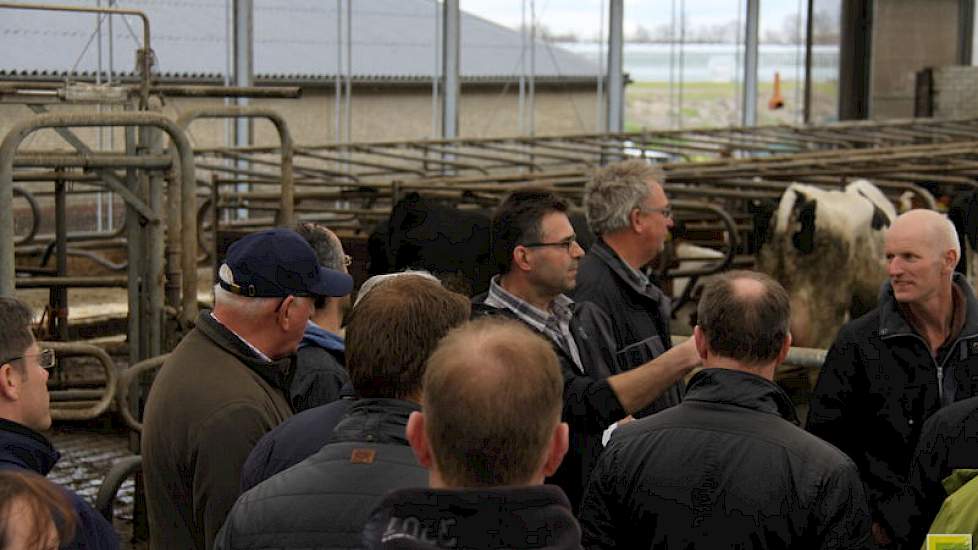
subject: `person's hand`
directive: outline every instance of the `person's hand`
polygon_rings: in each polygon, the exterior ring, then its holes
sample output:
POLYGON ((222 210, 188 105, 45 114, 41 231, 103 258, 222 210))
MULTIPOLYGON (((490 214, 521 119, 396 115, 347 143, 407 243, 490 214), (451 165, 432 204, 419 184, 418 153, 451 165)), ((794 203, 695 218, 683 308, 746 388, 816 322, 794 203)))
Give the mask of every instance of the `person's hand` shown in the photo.
POLYGON ((684 373, 687 373, 701 364, 701 359, 697 350, 694 339, 691 337, 681 343, 668 350, 665 354, 672 354, 680 363, 684 368, 684 373))
POLYGON ((873 538, 877 544, 884 547, 892 544, 892 540, 883 525, 878 522, 874 521, 871 526, 871 530, 873 538))

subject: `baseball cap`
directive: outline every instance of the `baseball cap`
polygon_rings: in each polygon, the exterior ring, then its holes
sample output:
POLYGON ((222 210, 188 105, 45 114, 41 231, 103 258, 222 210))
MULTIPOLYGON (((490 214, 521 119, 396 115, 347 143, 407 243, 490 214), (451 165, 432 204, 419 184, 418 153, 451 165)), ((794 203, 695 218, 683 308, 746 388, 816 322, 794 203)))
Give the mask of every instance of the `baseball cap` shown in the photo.
POLYGON ((353 279, 347 274, 321 266, 312 247, 296 231, 280 228, 252 233, 233 243, 228 249, 224 264, 219 268, 219 283, 222 288, 236 294, 253 297, 317 296, 341 297, 351 293, 353 285, 353 279))

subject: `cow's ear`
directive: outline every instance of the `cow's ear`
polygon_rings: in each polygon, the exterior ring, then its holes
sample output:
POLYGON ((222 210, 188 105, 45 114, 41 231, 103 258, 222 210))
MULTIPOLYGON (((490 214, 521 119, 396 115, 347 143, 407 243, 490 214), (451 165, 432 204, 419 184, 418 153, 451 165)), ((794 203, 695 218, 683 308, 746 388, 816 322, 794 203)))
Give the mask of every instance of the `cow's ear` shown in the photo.
POLYGON ((880 230, 890 226, 890 221, 889 216, 885 213, 878 207, 874 205, 873 210, 873 214, 871 224, 872 229, 876 230, 880 230))
POLYGON ((795 248, 803 255, 811 254, 815 248, 815 235, 816 201, 812 200, 808 200, 804 194, 796 192, 797 198, 792 212, 792 216, 800 225, 799 230, 792 235, 792 241, 795 248))

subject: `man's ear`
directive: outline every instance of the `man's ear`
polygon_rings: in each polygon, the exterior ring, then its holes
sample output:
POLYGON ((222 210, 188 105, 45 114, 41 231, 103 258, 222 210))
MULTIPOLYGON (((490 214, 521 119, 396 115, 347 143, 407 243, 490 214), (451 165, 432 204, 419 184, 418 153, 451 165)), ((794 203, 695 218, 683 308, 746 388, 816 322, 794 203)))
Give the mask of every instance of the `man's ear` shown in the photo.
POLYGON ((553 475, 560 465, 569 447, 569 425, 565 422, 560 422, 555 429, 548 450, 548 454, 543 466, 543 473, 545 477, 549 477, 553 475))
POLYGON ((283 330, 288 330, 297 323, 305 326, 309 318, 301 319, 296 308, 291 307, 298 298, 290 295, 283 301, 279 309, 277 318, 283 330))
POLYGON ((953 273, 957 266, 959 260, 958 255, 953 248, 949 248, 945 253, 944 262, 944 266, 945 270, 949 273, 953 273))
POLYGON ((641 210, 638 208, 633 208, 629 213, 629 224, 632 231, 636 233, 640 233, 642 224, 641 210))
POLYGON ((15 401, 19 399, 20 389, 23 382, 23 377, 10 362, 0 365, 0 396, 10 401, 15 401))
POLYGON ((705 334, 699 325, 695 325, 693 333, 693 336, 696 349, 701 360, 706 360, 708 353, 708 347, 705 334))
POLYGON ((433 459, 424 429, 424 416, 422 412, 415 411, 410 414, 406 429, 406 435, 410 445, 419 464, 425 468, 431 470, 433 459))
POLYGON ((781 365, 784 361, 786 357, 790 350, 793 340, 793 338, 789 330, 786 336, 781 350, 778 355, 777 360, 776 366, 781 365))
POLYGON ((523 271, 529 271, 531 268, 528 258, 528 253, 529 249, 521 245, 517 245, 512 252, 512 268, 518 268, 523 271))

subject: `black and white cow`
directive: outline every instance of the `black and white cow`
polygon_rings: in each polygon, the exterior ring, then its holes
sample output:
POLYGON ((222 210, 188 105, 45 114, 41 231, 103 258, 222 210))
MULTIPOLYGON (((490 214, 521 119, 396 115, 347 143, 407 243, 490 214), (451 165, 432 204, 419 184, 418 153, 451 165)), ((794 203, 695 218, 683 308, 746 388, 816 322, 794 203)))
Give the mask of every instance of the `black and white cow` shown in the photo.
POLYGON ((829 191, 804 184, 792 184, 784 193, 770 223, 770 230, 757 255, 757 269, 770 275, 785 286, 791 298, 794 346, 826 348, 832 343, 840 326, 851 317, 857 317, 876 306, 880 286, 887 276, 883 247, 885 231, 896 217, 895 207, 880 190, 867 180, 858 180, 847 185, 844 191, 829 191))

